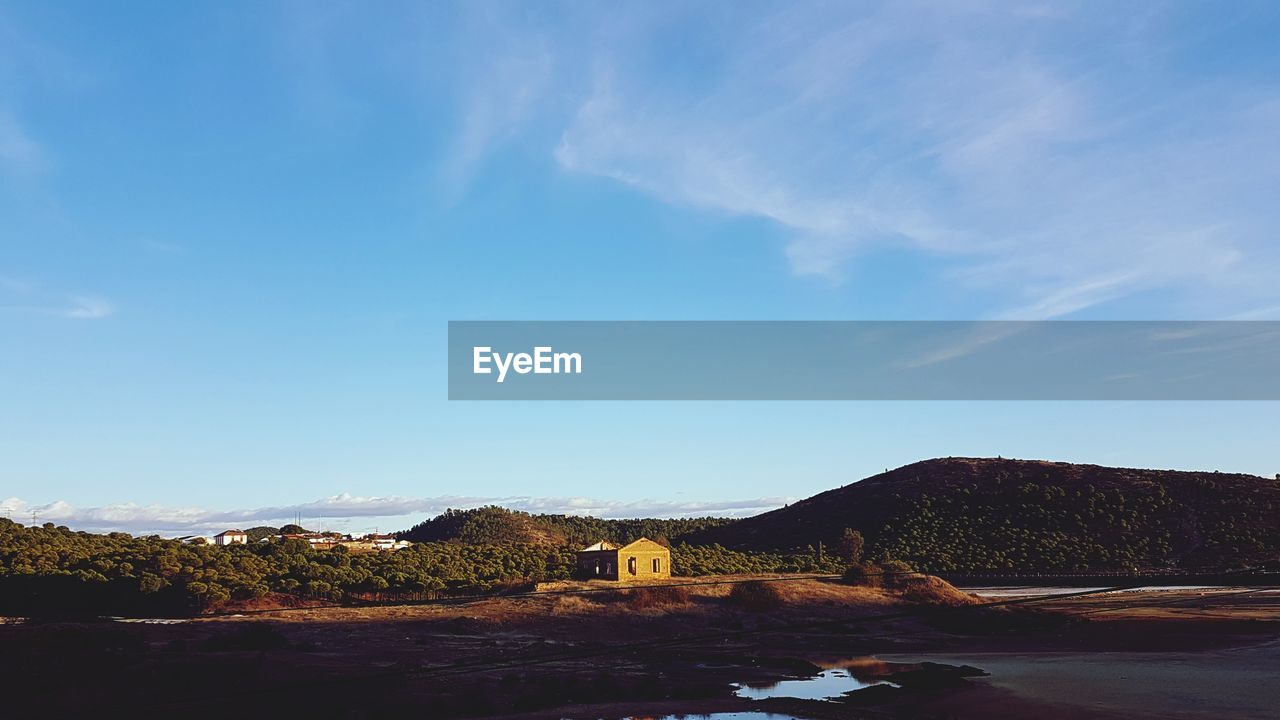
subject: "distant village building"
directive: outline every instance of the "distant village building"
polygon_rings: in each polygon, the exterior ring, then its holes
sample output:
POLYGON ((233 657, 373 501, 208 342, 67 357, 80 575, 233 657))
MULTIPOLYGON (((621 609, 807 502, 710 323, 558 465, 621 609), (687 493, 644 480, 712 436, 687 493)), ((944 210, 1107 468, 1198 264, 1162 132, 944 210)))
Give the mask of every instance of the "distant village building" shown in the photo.
POLYGON ((282 535, 283 539, 288 540, 292 539, 307 542, 312 549, 319 550, 327 550, 338 546, 342 546, 353 552, 367 552, 383 550, 394 551, 409 547, 413 543, 396 539, 394 535, 368 534, 355 539, 349 534, 340 534, 332 532, 320 533, 308 532, 282 535))
POLYGON ((646 538, 642 538, 621 547, 602 541, 581 550, 577 553, 577 565, 579 573, 582 577, 615 580, 650 579, 670 578, 670 549, 646 538))
POLYGON ((187 536, 182 536, 177 538, 178 541, 187 544, 197 545, 214 544, 214 541, 210 538, 200 535, 191 535, 187 536))
MULTIPOLYGON (((313 549, 330 549, 343 542, 344 537, 333 533, 324 533, 306 532, 308 533, 287 534, 283 535, 283 539, 287 540, 292 539, 301 540, 307 543, 313 549)), ((344 539, 350 541, 349 535, 344 539)))
POLYGON ((390 534, 368 534, 358 541, 371 545, 375 550, 398 550, 411 546, 410 542, 402 540, 397 540, 395 536, 390 534))
POLYGON ((235 544, 247 544, 248 540, 248 535, 244 532, 237 529, 233 529, 217 534, 214 538, 214 545, 225 546, 235 544))

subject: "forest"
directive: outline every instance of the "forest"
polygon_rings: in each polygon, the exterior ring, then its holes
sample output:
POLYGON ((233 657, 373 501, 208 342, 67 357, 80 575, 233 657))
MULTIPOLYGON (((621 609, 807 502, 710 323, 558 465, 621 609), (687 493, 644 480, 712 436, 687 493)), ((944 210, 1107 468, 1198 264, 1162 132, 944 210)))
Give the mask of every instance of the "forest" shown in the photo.
POLYGON ((733 524, 691 532, 685 539, 694 544, 718 543, 737 549, 777 550, 834 541, 844 527, 854 527, 865 533, 870 557, 893 556, 926 571, 1015 571, 1054 572, 1167 570, 1222 571, 1273 563, 1280 558, 1280 480, 1240 474, 1131 469, 1051 462, 996 459, 946 458, 914 463, 733 524))
POLYGON ((534 543, 540 542, 581 548, 602 540, 622 544, 644 537, 666 544, 674 543, 693 533, 733 524, 734 519, 713 517, 674 519, 603 519, 594 517, 551 514, 531 514, 494 506, 465 510, 451 510, 425 521, 398 535, 402 538, 416 542, 452 541, 483 544, 534 543))
POLYGON ((1123 469, 1027 461, 950 458, 917 463, 744 520, 719 518, 610 520, 564 515, 536 515, 494 507, 448 511, 398 534, 415 544, 397 552, 352 553, 343 548, 316 551, 300 540, 280 540, 279 534, 303 530, 298 526, 251 528, 249 545, 217 547, 124 533, 93 534, 47 524, 35 528, 0 519, 0 613, 87 612, 102 614, 179 614, 253 603, 419 599, 502 591, 572 577, 577 549, 601 540, 622 544, 645 536, 671 548, 673 573, 680 576, 755 573, 838 573, 849 563, 840 549, 852 528, 857 529, 859 552, 878 563, 903 562, 922 571, 1126 571, 1176 569, 1220 571, 1275 563, 1280 552, 1280 483, 1254 476, 1123 469))
MULTIPOLYGON (((102 614, 185 614, 219 607, 235 601, 270 600, 278 604, 293 599, 340 601, 409 598, 420 599, 526 588, 530 583, 571 578, 575 562, 574 547, 541 543, 471 543, 452 541, 423 542, 396 552, 351 553, 340 547, 330 550, 314 550, 301 540, 276 540, 224 547, 188 544, 155 536, 135 537, 126 533, 95 534, 75 531, 51 524, 31 528, 0 518, 0 613, 23 615, 54 612, 102 614)), ((785 553, 731 551, 719 546, 697 547, 677 543, 672 549, 673 573, 684 576, 753 572, 838 572, 843 566, 821 551, 785 553)))

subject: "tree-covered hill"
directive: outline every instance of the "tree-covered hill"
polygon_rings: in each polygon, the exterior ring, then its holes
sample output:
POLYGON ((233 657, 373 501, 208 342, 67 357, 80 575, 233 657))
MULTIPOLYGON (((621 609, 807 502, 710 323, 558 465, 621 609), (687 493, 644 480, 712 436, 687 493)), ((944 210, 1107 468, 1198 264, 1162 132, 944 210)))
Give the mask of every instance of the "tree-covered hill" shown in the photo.
POLYGON ((945 458, 911 464, 736 523, 691 534, 684 539, 693 544, 719 543, 732 548, 773 550, 836 542, 845 527, 862 531, 871 557, 886 554, 925 570, 1122 570, 1140 568, 1229 569, 1280 558, 1280 481, 1241 474, 1130 469, 1051 462, 996 459, 945 458))
POLYGON ((400 534, 401 538, 416 542, 443 542, 452 541, 475 544, 498 544, 521 543, 558 545, 581 547, 603 540, 622 544, 644 537, 668 544, 678 542, 692 533, 733 523, 730 519, 709 517, 686 519, 603 519, 591 517, 548 514, 535 515, 494 506, 468 510, 451 510, 427 520, 400 534))
MULTIPOLYGON (((570 546, 541 543, 425 542, 394 552, 349 553, 345 548, 315 550, 302 540, 275 540, 232 546, 195 545, 153 536, 135 537, 125 533, 94 534, 48 524, 29 528, 0 517, 0 614, 182 615, 236 603, 289 604, 300 599, 334 601, 372 596, 385 600, 420 599, 449 594, 475 594, 542 581, 567 579, 573 575, 577 558, 570 546)), ((738 573, 839 572, 835 557, 808 550, 793 553, 739 552, 717 546, 693 547, 681 544, 672 548, 673 573, 685 576, 738 573)))
POLYGON ((0 613, 62 609, 104 613, 131 614, 140 612, 177 613, 214 606, 232 600, 255 600, 270 595, 336 600, 357 594, 429 594, 447 591, 483 592, 498 586, 570 577, 576 557, 565 548, 529 544, 479 545, 452 543, 422 543, 400 551, 351 554, 341 547, 330 550, 314 550, 301 540, 284 540, 228 546, 194 545, 153 536, 135 537, 125 533, 93 534, 47 524, 30 528, 0 518, 0 613))

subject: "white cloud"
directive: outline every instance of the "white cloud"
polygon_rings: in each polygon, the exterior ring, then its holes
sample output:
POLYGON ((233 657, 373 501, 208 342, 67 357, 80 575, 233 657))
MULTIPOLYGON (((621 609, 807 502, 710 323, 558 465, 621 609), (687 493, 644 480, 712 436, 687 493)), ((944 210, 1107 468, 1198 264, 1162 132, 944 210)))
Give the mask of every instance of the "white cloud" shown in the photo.
POLYGON ((835 276, 857 255, 890 244, 950 258, 960 267, 943 280, 1002 293, 1007 309, 999 316, 1035 319, 1063 316, 1143 291, 1170 289, 1193 295, 1201 291, 1247 306, 1277 295, 1266 279, 1280 269, 1280 254, 1272 239, 1278 212, 1261 191, 1280 180, 1277 88, 1205 79, 1171 84, 1160 59, 1168 44, 1149 12, 1064 13, 1065 18, 984 3, 946 4, 890 3, 868 12, 864 6, 789 6, 774 15, 727 26, 708 42, 711 72, 693 92, 672 91, 670 79, 635 71, 638 49, 665 39, 636 38, 594 55, 595 90, 578 107, 554 152, 564 170, 612 178, 669 202, 772 220, 789 236, 787 255, 796 273, 835 276))
POLYGON ((192 507, 173 507, 127 503, 81 508, 60 500, 44 504, 35 504, 13 497, 0 501, 0 514, 18 522, 29 523, 34 515, 37 523, 52 522, 87 531, 125 531, 137 534, 156 533, 170 535, 220 531, 229 527, 288 523, 300 515, 309 527, 323 523, 327 528, 344 527, 360 519, 366 521, 381 518, 399 519, 404 524, 441 513, 448 508, 467 509, 491 504, 534 513, 589 515, 608 518, 716 516, 745 516, 773 509, 793 500, 789 498, 762 498, 728 501, 681 501, 657 500, 613 501, 579 497, 561 498, 517 496, 509 497, 442 496, 425 498, 391 496, 371 497, 341 494, 306 503, 235 510, 214 510, 192 507))
MULTIPOLYGON (((1118 7, 1036 2, 759 4, 750 12, 732 12, 714 5, 565 6, 535 12, 513 5, 473 3, 379 28, 378 65, 420 98, 426 115, 445 107, 455 125, 433 171, 443 203, 456 202, 487 158, 516 141, 549 150, 564 172, 612 179, 665 202, 770 221, 782 232, 792 273, 838 279, 861 257, 888 247, 926 256, 939 285, 992 300, 994 318, 1040 319, 1070 315, 1145 293, 1167 293, 1169 313, 1211 319, 1276 304, 1280 251, 1272 237, 1280 215, 1271 193, 1280 177, 1280 89, 1258 72, 1198 66, 1195 55, 1215 49, 1189 27, 1204 25, 1206 34, 1250 22, 1248 7, 1197 9, 1175 5, 1118 7)), ((362 20, 354 6, 318 17, 306 7, 290 28, 300 76, 337 84, 371 52, 349 26, 362 20)))

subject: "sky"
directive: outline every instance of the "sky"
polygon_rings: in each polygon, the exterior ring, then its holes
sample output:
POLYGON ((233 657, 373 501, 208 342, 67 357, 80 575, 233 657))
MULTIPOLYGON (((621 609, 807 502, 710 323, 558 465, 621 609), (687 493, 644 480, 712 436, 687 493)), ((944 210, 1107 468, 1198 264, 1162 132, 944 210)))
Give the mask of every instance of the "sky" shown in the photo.
POLYGON ((940 456, 992 456, 1275 474, 1276 403, 470 403, 446 401, 447 320, 1280 319, 1280 53, 1280 6, 1269 2, 634 3, 0 2, 0 515, 85 529, 181 534, 292 520, 352 531, 400 529, 444 509, 495 502, 524 510, 612 516, 750 514, 916 460, 940 456))

